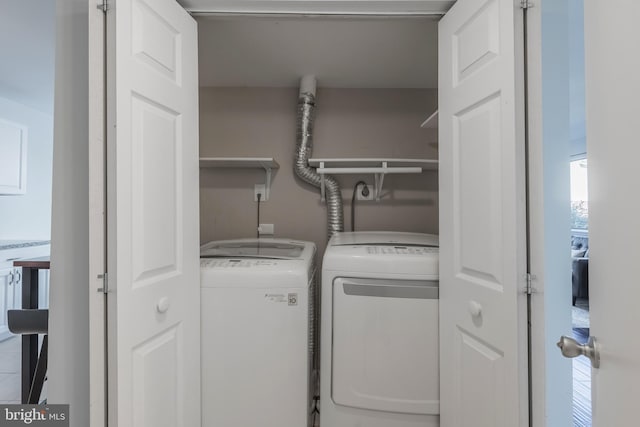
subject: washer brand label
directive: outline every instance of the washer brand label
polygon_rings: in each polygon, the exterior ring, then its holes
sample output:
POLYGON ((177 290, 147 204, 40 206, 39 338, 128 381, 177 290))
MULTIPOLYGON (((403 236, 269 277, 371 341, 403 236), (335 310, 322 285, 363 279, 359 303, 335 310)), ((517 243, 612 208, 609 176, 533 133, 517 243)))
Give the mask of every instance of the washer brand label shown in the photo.
POLYGON ((296 293, 289 293, 288 296, 288 305, 290 306, 294 306, 298 305, 298 294, 296 293))
POLYGON ((269 294, 265 294, 265 299, 270 302, 277 303, 286 303, 287 299, 285 295, 283 294, 275 294, 267 293, 269 294))

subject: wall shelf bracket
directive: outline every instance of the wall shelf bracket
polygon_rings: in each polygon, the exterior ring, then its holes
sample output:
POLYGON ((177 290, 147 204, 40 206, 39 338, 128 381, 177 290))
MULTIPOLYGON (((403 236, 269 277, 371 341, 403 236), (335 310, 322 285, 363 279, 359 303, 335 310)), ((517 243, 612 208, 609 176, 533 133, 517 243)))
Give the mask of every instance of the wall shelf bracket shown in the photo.
POLYGON ((267 201, 270 196, 270 190, 272 178, 272 171, 279 168, 279 164, 272 158, 261 158, 239 157, 204 157, 199 159, 200 168, 262 168, 265 172, 265 197, 263 201, 267 201))
MULTIPOLYGON (((374 195, 376 201, 380 201, 382 190, 385 174, 386 173, 378 173, 374 174, 374 188, 375 186, 374 195)), ((383 161, 383 168, 387 168, 387 163, 383 161)))
POLYGON ((269 200, 270 195, 270 191, 272 174, 272 169, 268 167, 265 167, 265 201, 269 200))
POLYGON ((309 159, 309 166, 317 168, 317 173, 321 175, 321 200, 325 202, 325 174, 373 174, 375 183, 374 195, 378 202, 381 198, 385 174, 394 174, 421 173, 426 170, 437 170, 438 161, 422 159, 415 160, 411 159, 309 159))
POLYGON ((320 169, 324 169, 324 162, 320 162, 320 165, 318 169, 318 172, 321 176, 321 202, 325 202, 326 201, 325 180, 325 174, 319 172, 320 169))

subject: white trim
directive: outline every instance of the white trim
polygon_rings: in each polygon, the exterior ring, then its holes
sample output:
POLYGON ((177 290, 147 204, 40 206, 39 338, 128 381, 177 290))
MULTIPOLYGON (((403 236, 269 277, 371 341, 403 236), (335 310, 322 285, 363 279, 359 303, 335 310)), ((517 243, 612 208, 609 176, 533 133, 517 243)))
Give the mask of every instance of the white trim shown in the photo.
POLYGON ((89 347, 90 403, 89 414, 91 427, 106 427, 106 347, 104 294, 97 290, 103 286, 103 281, 98 276, 106 271, 105 258, 106 245, 105 234, 106 209, 105 200, 105 102, 104 93, 105 83, 104 42, 105 32, 103 11, 97 8, 89 8, 88 30, 89 56, 89 139, 88 143, 89 155, 89 272, 89 347))
MULTIPOLYGON (((529 186, 528 190, 529 206, 529 242, 530 275, 544 278, 541 264, 543 257, 543 245, 538 231, 542 231, 544 222, 541 210, 543 195, 543 191, 541 183, 542 169, 542 97, 541 60, 542 54, 540 45, 541 37, 541 8, 530 8, 527 14, 528 98, 528 135, 529 143, 528 152, 529 186)), ((536 290, 536 295, 531 295, 530 330, 531 339, 530 360, 531 382, 530 386, 531 416, 532 420, 531 427, 546 427, 545 375, 544 340, 544 305, 539 303, 537 292, 544 290, 544 280, 536 280, 532 285, 536 290), (535 348, 540 349, 533 353, 535 348)))

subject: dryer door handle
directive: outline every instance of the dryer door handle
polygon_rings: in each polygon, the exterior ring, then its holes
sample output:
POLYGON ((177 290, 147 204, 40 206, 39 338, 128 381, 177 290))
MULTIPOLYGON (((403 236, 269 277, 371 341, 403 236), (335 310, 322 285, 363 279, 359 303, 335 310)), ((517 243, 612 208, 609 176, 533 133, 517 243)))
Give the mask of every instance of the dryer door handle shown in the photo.
POLYGON ((342 282, 344 293, 347 295, 391 298, 430 299, 439 299, 439 292, 438 281, 402 280, 366 279, 350 279, 342 282))

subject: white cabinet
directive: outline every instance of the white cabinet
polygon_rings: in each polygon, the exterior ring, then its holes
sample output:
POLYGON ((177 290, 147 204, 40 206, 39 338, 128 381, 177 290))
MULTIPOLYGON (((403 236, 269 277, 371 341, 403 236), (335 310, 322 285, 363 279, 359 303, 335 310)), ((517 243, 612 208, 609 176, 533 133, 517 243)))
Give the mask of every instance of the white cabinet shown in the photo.
MULTIPOLYGON (((8 328, 7 315, 8 310, 17 309, 21 309, 22 279, 22 270, 20 267, 0 268, 0 342, 12 336, 8 328)), ((47 287, 48 290, 48 282, 47 287)))
POLYGON ((15 270, 12 266, 11 268, 4 268, 0 269, 0 341, 4 340, 10 337, 11 335, 8 329, 7 318, 7 310, 14 308, 14 278, 15 270))
MULTIPOLYGON (((14 267, 13 264, 16 260, 48 256, 50 252, 50 246, 47 241, 37 245, 29 244, 25 245, 20 243, 25 241, 4 241, 5 245, 0 244, 0 342, 13 336, 8 330, 7 315, 8 310, 22 308, 22 286, 23 272, 21 267, 14 267)), ((39 272, 39 308, 48 308, 49 284, 49 273, 46 269, 39 272)))
POLYGON ((27 146, 27 128, 21 125, 0 119, 0 157, 1 161, 0 170, 0 194, 26 194, 27 146))

